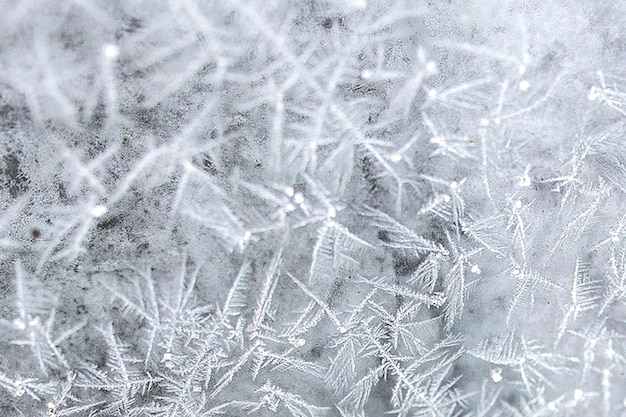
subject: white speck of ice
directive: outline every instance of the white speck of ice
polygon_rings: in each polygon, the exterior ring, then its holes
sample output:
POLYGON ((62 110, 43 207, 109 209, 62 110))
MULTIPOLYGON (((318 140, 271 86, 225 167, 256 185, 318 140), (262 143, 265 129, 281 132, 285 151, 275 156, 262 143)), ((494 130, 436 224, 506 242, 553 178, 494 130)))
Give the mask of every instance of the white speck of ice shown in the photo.
POLYGON ((104 47, 104 53, 107 58, 113 59, 118 57, 119 55, 119 49, 116 45, 110 44, 109 44, 104 47))
POLYGON ((103 205, 97 205, 91 209, 91 213, 92 217, 97 218, 98 218, 104 215, 107 211, 107 207, 103 205))
POLYGON ((526 80, 521 80, 519 84, 519 89, 522 91, 526 91, 529 89, 530 85, 530 83, 526 80))

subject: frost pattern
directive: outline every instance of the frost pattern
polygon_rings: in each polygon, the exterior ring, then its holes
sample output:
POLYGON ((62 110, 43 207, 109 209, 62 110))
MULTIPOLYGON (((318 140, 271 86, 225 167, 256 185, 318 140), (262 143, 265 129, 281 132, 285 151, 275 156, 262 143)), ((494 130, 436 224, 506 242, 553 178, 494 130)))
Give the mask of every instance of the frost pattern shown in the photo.
POLYGON ((0 416, 235 416, 358 417, 387 415, 443 417, 620 416, 626 414, 625 356, 626 244, 626 150, 623 139, 626 111, 625 9, 623 2, 535 1, 470 2, 349 0, 275 1, 241 0, 2 1, 0 10, 0 416))

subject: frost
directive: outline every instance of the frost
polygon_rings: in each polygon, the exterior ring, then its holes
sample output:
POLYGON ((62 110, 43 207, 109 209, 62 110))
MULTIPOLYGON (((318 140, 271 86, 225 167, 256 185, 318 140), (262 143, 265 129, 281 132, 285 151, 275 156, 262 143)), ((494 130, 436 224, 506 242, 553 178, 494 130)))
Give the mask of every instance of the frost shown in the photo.
POLYGON ((584 8, 549 2, 464 2, 463 7, 442 1, 323 0, 270 2, 261 0, 116 2, 82 0, 66 5, 47 1, 4 2, 0 19, 0 384, 0 416, 249 416, 494 416, 621 415, 624 407, 626 270, 626 152, 623 136, 626 125, 626 84, 622 2, 590 2, 584 8))

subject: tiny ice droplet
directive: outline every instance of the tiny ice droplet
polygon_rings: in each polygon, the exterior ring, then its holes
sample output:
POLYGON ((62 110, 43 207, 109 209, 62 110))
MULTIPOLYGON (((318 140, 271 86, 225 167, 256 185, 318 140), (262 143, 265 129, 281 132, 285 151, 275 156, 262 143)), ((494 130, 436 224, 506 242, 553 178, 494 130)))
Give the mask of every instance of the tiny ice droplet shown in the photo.
POLYGON ((529 187, 531 184, 531 178, 526 174, 520 178, 518 184, 522 187, 529 187))
POLYGON ((293 198, 293 202, 298 205, 302 204, 304 201, 304 196, 302 195, 303 194, 298 192, 296 193, 295 193, 293 198))
POLYGON ((445 138, 441 136, 435 136, 429 141, 434 144, 441 145, 445 144, 445 138))
POLYGON ((362 10, 366 8, 367 7, 367 3, 366 0, 354 0, 353 4, 356 9, 358 10, 362 10))
POLYGON ((527 91, 529 89, 530 85, 530 83, 526 80, 521 80, 519 84, 519 89, 523 91, 527 91))
POLYGON ((613 359, 615 355, 615 350, 610 347, 606 349, 605 353, 608 359, 613 359))
POLYGON ((96 218, 98 218, 104 215, 107 211, 107 207, 103 205, 98 205, 94 207, 93 207, 91 211, 91 215, 96 218))
POLYGON ((576 389, 574 390, 574 394, 573 396, 576 401, 582 400, 584 393, 581 389, 576 389))
POLYGON ((332 218, 336 217, 336 209, 334 207, 330 207, 327 209, 327 213, 328 217, 332 218))
POLYGON ((480 267, 476 264, 474 264, 471 268, 471 270, 470 271, 475 274, 480 274, 481 272, 481 271, 480 267))
POLYGON ((426 65, 426 71, 430 73, 434 73, 437 69, 437 66, 435 62, 431 61, 429 61, 426 65))
POLYGON ((14 395, 14 396, 19 397, 21 397, 25 392, 25 390, 24 385, 22 381, 16 381, 14 384, 16 391, 14 395))
POLYGON ((112 59, 118 57, 119 53, 119 48, 115 45, 110 44, 105 46, 104 51, 105 56, 112 59))
POLYGON ((427 94, 428 94, 428 97, 432 98, 436 97, 437 93, 437 90, 435 89, 430 89, 427 94))
POLYGON ((293 336, 292 335, 289 339, 289 341, 293 346, 297 347, 301 347, 305 345, 306 341, 305 339, 301 338, 296 338, 293 336))
POLYGON ((397 162, 401 161, 402 157, 400 154, 395 153, 393 154, 392 154, 390 158, 392 162, 397 162))
POLYGON ((372 72, 369 70, 363 70, 361 73, 361 78, 366 79, 370 79, 372 76, 372 72))
POLYGON ((502 373, 502 369, 500 368, 495 368, 497 369, 493 369, 490 371, 490 375, 493 382, 498 383, 502 381, 503 380, 502 373))

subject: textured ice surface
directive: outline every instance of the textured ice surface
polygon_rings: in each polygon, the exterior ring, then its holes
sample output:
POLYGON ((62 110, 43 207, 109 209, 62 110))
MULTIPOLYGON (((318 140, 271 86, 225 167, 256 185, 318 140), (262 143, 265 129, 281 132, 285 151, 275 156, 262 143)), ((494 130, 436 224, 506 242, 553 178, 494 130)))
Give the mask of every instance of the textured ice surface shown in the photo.
POLYGON ((0 416, 385 416, 626 416, 625 351, 626 321, 626 144, 626 3, 618 1, 398 1, 364 0, 310 1, 226 0, 114 1, 2 0, 0 11, 0 416))

